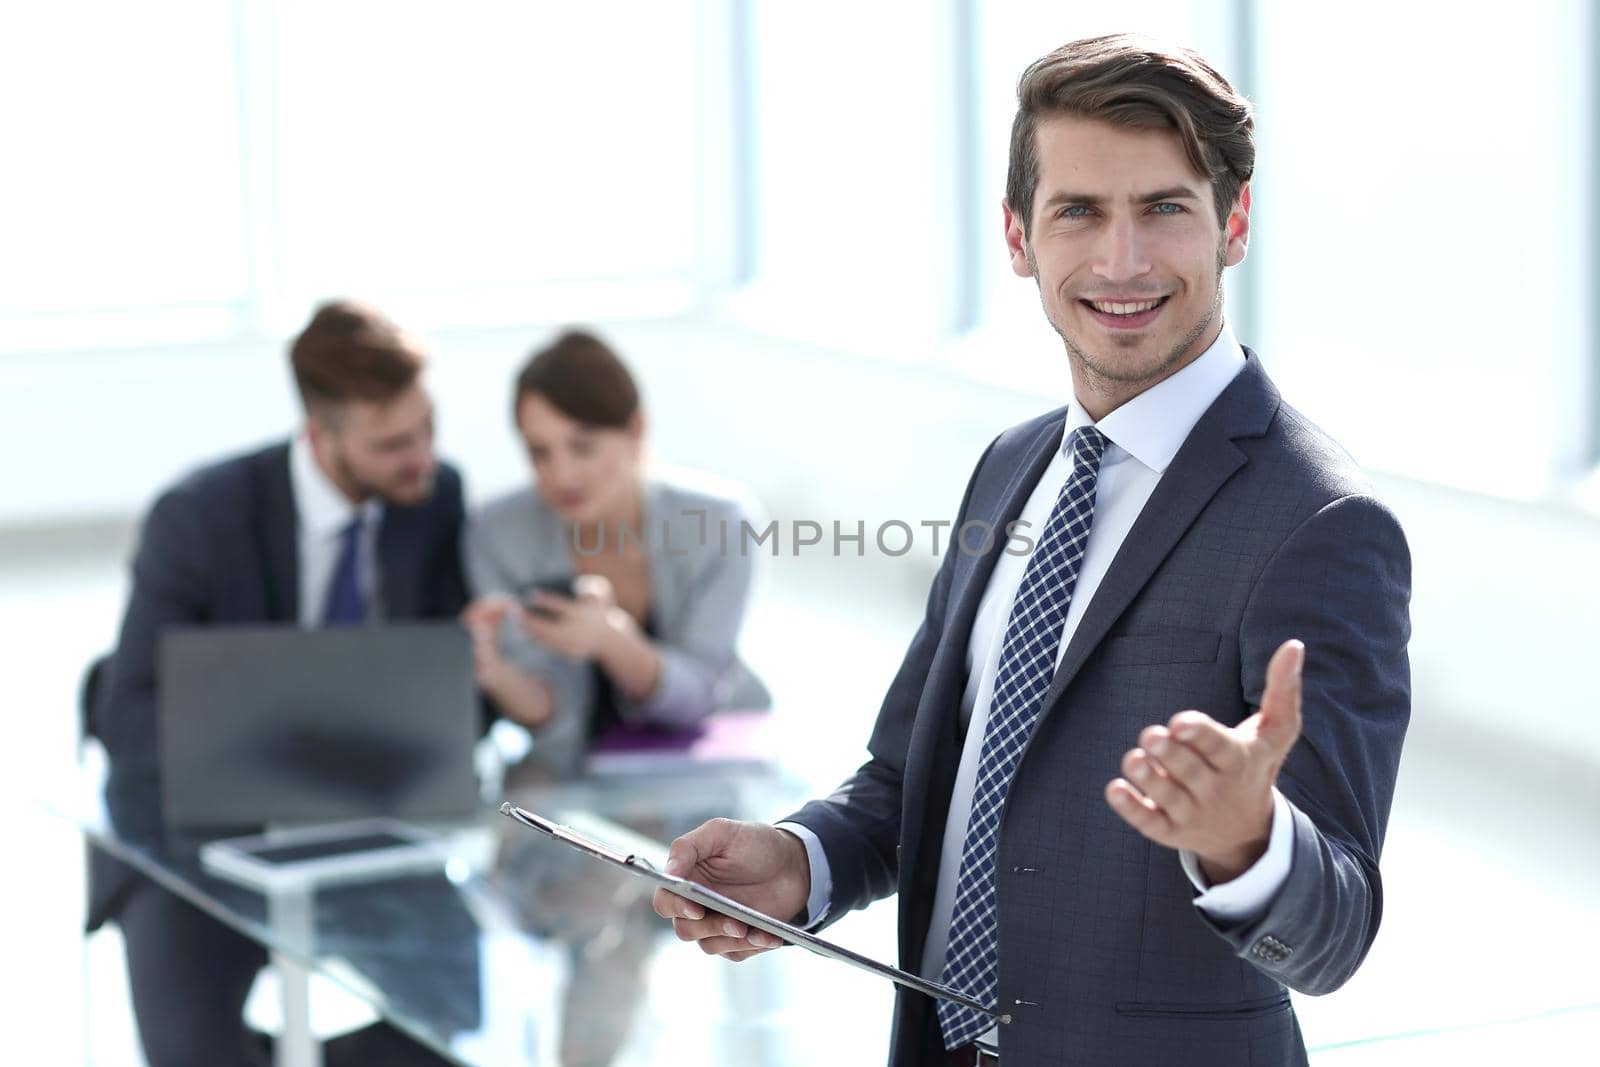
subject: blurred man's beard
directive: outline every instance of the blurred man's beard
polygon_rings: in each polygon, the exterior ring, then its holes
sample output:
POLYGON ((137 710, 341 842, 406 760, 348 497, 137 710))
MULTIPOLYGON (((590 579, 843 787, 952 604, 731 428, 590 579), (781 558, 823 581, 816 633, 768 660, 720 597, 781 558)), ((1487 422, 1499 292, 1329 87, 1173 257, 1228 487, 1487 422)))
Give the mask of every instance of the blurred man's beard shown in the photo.
POLYGON ((386 482, 371 480, 364 477, 339 453, 332 458, 340 479, 346 485, 352 488, 361 501, 375 496, 385 502, 401 506, 413 506, 424 502, 431 496, 435 475, 432 469, 419 478, 393 478, 386 482))
POLYGON ((435 478, 431 473, 418 479, 411 479, 402 482, 398 481, 387 487, 375 487, 374 492, 388 503, 403 506, 414 506, 425 502, 431 495, 435 478))
POLYGON ((388 494, 389 499, 396 504, 417 505, 425 502, 431 497, 435 483, 435 473, 431 471, 421 477, 405 484, 410 488, 403 499, 394 494, 388 494))

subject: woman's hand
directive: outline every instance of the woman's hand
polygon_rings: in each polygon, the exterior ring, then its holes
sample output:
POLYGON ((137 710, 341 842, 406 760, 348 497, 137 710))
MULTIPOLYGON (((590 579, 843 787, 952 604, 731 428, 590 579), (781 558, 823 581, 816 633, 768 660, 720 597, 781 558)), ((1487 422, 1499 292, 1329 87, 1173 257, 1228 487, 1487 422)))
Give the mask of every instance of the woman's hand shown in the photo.
POLYGON ((575 581, 575 597, 565 597, 551 592, 535 591, 519 619, 520 626, 535 641, 571 660, 596 660, 619 629, 625 629, 633 622, 617 604, 615 593, 609 579, 599 575, 582 575, 575 581))
POLYGON ((576 597, 569 598, 542 592, 535 594, 520 622, 525 632, 534 640, 569 659, 596 663, 629 701, 644 702, 655 692, 661 676, 661 657, 650 638, 629 613, 618 604, 610 579, 597 575, 581 575, 576 581, 576 597))
POLYGON ((478 627, 487 627, 491 633, 498 630, 505 618, 519 616, 523 610, 514 597, 504 593, 492 593, 476 598, 463 609, 459 617, 464 626, 476 636, 478 627))
POLYGON ((471 636, 476 684, 507 717, 529 728, 538 728, 548 723, 555 713, 553 695, 542 678, 527 673, 503 655, 500 648, 500 636, 505 619, 519 620, 525 613, 515 599, 503 594, 493 594, 474 601, 462 612, 461 619, 471 636))
POLYGON ((491 696, 496 696, 504 687, 508 671, 514 669, 500 652, 499 640, 503 619, 513 612, 520 613, 520 609, 509 597, 483 597, 469 605, 462 613, 462 619, 471 638, 476 683, 491 696))

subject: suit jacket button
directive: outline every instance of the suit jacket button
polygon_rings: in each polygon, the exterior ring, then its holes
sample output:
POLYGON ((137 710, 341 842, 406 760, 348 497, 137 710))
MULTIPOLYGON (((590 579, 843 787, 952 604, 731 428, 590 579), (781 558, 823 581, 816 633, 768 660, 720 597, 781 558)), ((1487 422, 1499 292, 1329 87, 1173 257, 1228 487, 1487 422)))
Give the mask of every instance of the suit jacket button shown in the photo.
POLYGON ((1292 954, 1293 948, 1272 935, 1262 935, 1251 947, 1251 953, 1269 963, 1280 963, 1292 954))

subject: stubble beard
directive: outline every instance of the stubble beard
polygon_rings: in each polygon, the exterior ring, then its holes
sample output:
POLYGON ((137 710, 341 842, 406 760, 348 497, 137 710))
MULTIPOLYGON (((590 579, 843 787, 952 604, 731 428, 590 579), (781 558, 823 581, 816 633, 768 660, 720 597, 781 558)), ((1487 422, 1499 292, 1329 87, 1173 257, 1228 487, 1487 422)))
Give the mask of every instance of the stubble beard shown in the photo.
POLYGON ((333 463, 343 483, 354 489, 360 499, 364 500, 375 497, 387 504, 400 507, 413 506, 423 503, 432 495, 434 477, 430 475, 419 482, 407 481, 402 483, 397 480, 391 484, 381 484, 363 477, 341 452, 335 452, 333 463))
MULTIPOLYGON (((1216 259, 1213 299, 1205 314, 1178 343, 1165 353, 1151 366, 1118 366, 1115 362, 1089 352, 1075 341, 1062 326, 1051 317, 1041 286, 1040 296, 1047 320, 1063 342, 1072 361, 1084 371, 1086 387, 1101 393, 1126 393, 1131 386, 1146 387, 1167 377, 1190 350, 1207 332, 1220 314, 1223 300, 1222 274, 1225 267, 1226 242, 1219 245, 1216 259)), ((1038 283, 1040 277, 1030 249, 1026 256, 1038 283)))

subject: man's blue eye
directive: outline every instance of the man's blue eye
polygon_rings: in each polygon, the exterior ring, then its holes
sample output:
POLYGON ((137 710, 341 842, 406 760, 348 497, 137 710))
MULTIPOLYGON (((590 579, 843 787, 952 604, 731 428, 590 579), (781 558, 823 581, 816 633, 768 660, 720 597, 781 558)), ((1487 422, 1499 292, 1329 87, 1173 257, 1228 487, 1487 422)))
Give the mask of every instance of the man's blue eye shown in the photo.
POLYGON ((1081 218, 1086 216, 1089 212, 1089 208, 1085 205, 1068 205, 1062 209, 1061 213, 1063 217, 1076 218, 1081 218))
POLYGON ((1157 214, 1174 215, 1182 212, 1182 207, 1177 204, 1169 202, 1165 202, 1154 205, 1153 209, 1157 214))

